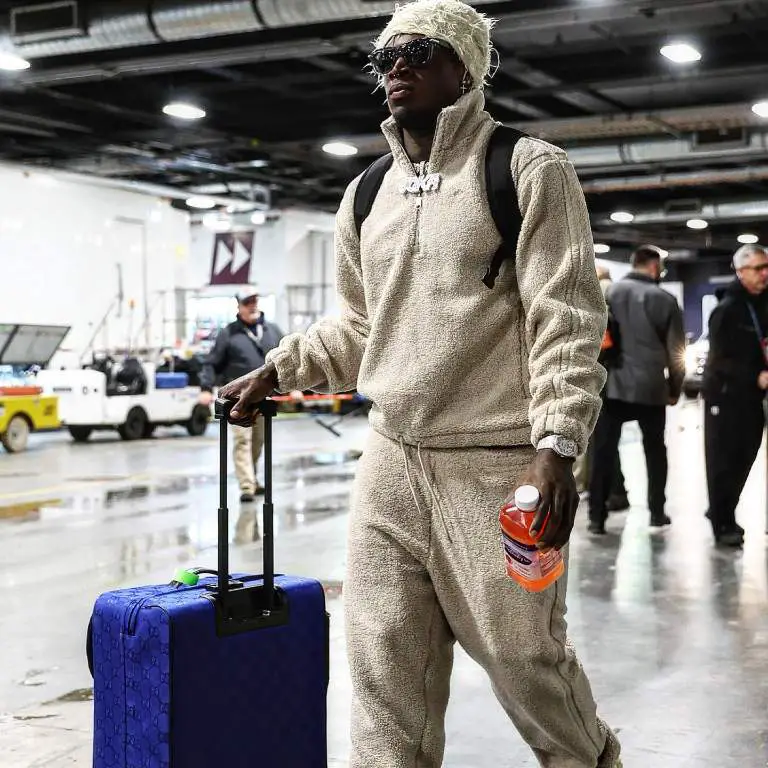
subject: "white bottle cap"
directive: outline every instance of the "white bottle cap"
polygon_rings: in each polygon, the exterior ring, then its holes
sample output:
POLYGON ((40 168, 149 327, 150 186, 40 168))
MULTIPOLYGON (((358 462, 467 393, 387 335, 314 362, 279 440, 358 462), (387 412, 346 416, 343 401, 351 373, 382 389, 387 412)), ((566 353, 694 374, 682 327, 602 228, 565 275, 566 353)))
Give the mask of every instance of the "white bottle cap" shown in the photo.
POLYGON ((515 490, 514 500, 516 508, 525 512, 532 512, 536 510, 540 501, 540 495, 538 490, 535 486, 529 485, 524 485, 515 490))

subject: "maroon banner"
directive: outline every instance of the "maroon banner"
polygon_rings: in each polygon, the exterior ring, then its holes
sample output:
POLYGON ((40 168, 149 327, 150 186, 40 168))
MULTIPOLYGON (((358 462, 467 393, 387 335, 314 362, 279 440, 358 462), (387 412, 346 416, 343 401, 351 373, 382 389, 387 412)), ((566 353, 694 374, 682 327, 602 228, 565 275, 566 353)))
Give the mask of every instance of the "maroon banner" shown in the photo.
POLYGON ((254 239, 254 232, 239 232, 237 233, 217 233, 214 242, 210 282, 211 285, 245 284, 249 282, 254 239))

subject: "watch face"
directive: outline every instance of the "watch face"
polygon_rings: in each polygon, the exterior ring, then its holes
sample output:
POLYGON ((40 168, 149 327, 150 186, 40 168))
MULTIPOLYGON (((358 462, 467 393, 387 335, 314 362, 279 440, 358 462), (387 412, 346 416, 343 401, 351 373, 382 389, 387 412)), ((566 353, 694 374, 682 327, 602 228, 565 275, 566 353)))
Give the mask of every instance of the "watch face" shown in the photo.
POLYGON ((556 440, 555 451, 565 457, 575 457, 577 453, 577 447, 574 441, 561 437, 556 440))

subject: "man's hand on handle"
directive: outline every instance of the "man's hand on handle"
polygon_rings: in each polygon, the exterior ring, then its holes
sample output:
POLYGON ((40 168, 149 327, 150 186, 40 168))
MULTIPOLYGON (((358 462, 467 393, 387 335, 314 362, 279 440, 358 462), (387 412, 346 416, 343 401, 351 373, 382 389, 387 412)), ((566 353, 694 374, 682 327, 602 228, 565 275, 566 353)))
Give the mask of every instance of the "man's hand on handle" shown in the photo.
POLYGON ((229 417, 230 423, 241 426, 251 426, 258 413, 258 404, 268 397, 278 385, 277 371, 273 364, 269 363, 264 366, 231 382, 220 389, 218 394, 219 398, 235 401, 229 417))
MULTIPOLYGON (((573 473, 573 460, 561 457, 549 448, 538 451, 532 462, 518 479, 514 489, 524 485, 532 485, 539 490, 541 501, 531 528, 531 534, 542 533, 537 545, 542 549, 554 548, 559 550, 568 542, 574 523, 579 497, 573 473)), ((514 491, 507 502, 514 502, 514 491)))

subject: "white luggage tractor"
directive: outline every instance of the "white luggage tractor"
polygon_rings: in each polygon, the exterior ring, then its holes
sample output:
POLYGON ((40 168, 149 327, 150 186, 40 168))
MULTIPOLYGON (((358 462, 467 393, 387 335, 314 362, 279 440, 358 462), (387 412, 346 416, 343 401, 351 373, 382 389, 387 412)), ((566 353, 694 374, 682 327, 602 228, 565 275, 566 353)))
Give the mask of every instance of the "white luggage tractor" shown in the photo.
POLYGON ((83 370, 43 370, 37 374, 37 383, 45 393, 58 396, 60 420, 76 442, 86 442, 94 430, 117 430, 123 440, 135 440, 151 437, 157 426, 184 426, 192 437, 204 434, 210 419, 210 409, 198 403, 200 388, 190 385, 187 373, 157 373, 155 365, 130 358, 119 362, 105 361, 83 370))

